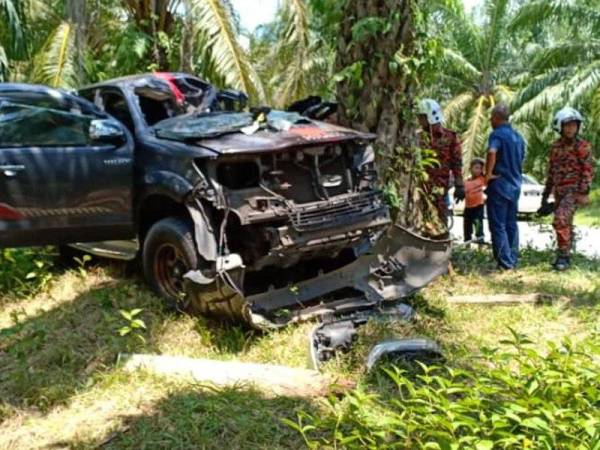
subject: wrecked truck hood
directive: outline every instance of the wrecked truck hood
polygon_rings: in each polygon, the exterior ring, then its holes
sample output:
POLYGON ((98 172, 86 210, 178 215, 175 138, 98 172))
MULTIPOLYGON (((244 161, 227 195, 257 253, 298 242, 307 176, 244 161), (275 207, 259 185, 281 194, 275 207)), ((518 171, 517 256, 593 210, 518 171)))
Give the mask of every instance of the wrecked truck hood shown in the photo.
POLYGON ((369 141, 375 139, 374 135, 308 119, 298 114, 280 111, 271 111, 267 117, 267 121, 261 125, 260 129, 254 131, 248 130, 255 123, 253 115, 249 113, 219 113, 179 116, 159 122, 153 128, 158 138, 188 142, 192 142, 221 154, 254 153, 282 150, 287 148, 354 140, 362 140, 369 141))

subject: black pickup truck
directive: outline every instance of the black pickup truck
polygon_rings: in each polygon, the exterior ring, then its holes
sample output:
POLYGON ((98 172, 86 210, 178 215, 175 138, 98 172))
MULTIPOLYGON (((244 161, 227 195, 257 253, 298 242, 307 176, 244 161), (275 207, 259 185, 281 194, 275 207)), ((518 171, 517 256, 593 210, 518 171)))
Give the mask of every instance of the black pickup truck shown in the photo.
POLYGON ((234 91, 221 91, 194 76, 178 73, 157 73, 112 80, 81 89, 77 95, 39 86, 0 84, 0 247, 69 244, 96 255, 124 259, 140 258, 149 285, 172 306, 242 319, 258 327, 279 325, 316 316, 380 311, 390 308, 446 270, 449 244, 426 240, 393 225, 377 181, 372 147, 373 135, 307 119, 296 113, 259 109, 245 113, 245 95, 234 91))

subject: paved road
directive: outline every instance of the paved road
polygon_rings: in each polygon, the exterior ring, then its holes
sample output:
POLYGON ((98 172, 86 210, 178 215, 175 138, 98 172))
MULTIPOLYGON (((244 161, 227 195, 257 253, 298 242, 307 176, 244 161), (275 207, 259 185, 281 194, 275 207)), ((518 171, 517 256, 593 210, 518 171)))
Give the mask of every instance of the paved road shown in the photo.
MULTIPOLYGON (((521 221, 519 223, 521 247, 530 246, 534 248, 542 250, 550 248, 554 248, 555 239, 551 225, 542 225, 521 221)), ((576 232, 578 236, 576 247, 578 252, 592 258, 600 258, 600 228, 584 227, 577 227, 576 232)), ((462 216, 454 216, 454 226, 451 231, 453 238, 463 240, 463 220, 462 216)), ((485 229, 486 241, 490 240, 489 230, 487 220, 485 220, 484 229, 485 229)))

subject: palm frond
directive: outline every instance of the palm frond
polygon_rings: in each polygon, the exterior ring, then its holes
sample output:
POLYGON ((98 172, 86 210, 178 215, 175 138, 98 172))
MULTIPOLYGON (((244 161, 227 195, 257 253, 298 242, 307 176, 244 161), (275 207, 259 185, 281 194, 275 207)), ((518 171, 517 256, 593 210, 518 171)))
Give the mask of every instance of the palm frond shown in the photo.
POLYGON ((568 103, 573 104, 578 104, 584 98, 592 95, 600 85, 600 58, 590 64, 582 70, 577 72, 566 84, 566 94, 568 99, 568 103))
POLYGON ((562 81, 558 83, 549 85, 542 90, 539 94, 522 104, 515 112, 512 117, 517 122, 535 119, 540 117, 547 113, 553 106, 559 104, 564 98, 564 96, 566 81, 562 81))
POLYGON ((480 27, 475 24, 472 18, 459 13, 455 15, 448 15, 449 26, 451 31, 450 41, 451 47, 455 49, 468 61, 477 66, 478 70, 482 69, 480 65, 484 60, 485 46, 485 37, 480 27))
POLYGON ((74 38, 71 26, 68 22, 62 22, 50 36, 38 54, 35 56, 32 76, 33 81, 42 83, 55 87, 75 87, 77 83, 76 78, 73 57, 74 59, 74 38))
POLYGON ((535 72, 539 73, 545 70, 561 67, 570 66, 580 63, 584 63, 596 59, 600 59, 600 40, 594 39, 583 41, 575 40, 558 44, 549 48, 538 50, 535 58, 530 68, 535 72))
POLYGON ((307 90, 306 65, 314 53, 310 51, 310 42, 308 16, 308 8, 305 0, 287 0, 283 3, 280 16, 283 24, 282 31, 278 37, 279 41, 271 56, 272 60, 285 64, 281 69, 283 73, 275 92, 273 101, 278 106, 283 107, 304 94, 307 90))
POLYGON ((451 72, 463 79, 469 79, 474 80, 481 77, 481 71, 470 62, 467 59, 467 58, 458 51, 446 47, 443 52, 443 60, 445 67, 445 73, 451 72))
POLYGON ((501 49, 498 42, 501 42, 502 34, 505 33, 505 25, 507 20, 508 8, 510 3, 509 0, 490 0, 487 5, 487 14, 489 18, 489 21, 486 27, 486 35, 485 42, 486 44, 484 64, 484 68, 488 70, 494 67, 493 61, 495 60, 495 54, 501 49))
POLYGON ((11 38, 11 42, 8 43, 7 47, 14 51, 18 50, 24 43, 24 24, 23 22, 24 18, 22 1, 18 0, 0 0, 0 18, 5 24, 11 38))
POLYGON ((519 92, 514 98, 512 104, 512 108, 516 115, 520 114, 518 110, 526 104, 534 99, 547 89, 564 81, 572 73, 573 69, 572 67, 566 68, 555 69, 532 78, 528 85, 519 92))
POLYGON ((542 22, 578 24, 587 24, 594 28, 600 27, 600 10, 596 7, 586 5, 586 2, 565 0, 535 0, 526 2, 519 10, 511 22, 509 28, 512 31, 519 29, 525 29, 534 24, 542 22))
POLYGON ((284 15, 289 17, 286 28, 284 37, 288 44, 308 46, 309 40, 309 29, 308 8, 305 0, 286 0, 284 4, 284 15))
POLYGON ((457 95, 449 101, 444 109, 444 114, 446 118, 449 123, 456 123, 464 114, 468 109, 475 99, 472 91, 468 91, 457 95))
POLYGON ((190 0, 190 6, 196 15, 194 24, 198 34, 203 33, 208 37, 207 42, 210 48, 216 70, 222 75, 228 85, 246 92, 260 101, 264 101, 265 97, 264 89, 255 70, 249 60, 248 56, 239 43, 233 21, 231 5, 225 0, 190 0))
POLYGON ((473 157, 481 153, 484 149, 485 137, 485 133, 487 129, 486 121, 486 117, 488 109, 488 100, 485 96, 481 96, 476 100, 477 104, 469 120, 469 124, 467 130, 463 136, 463 160, 468 163, 473 159, 473 157))
POLYGON ((567 104, 578 105, 585 99, 592 97, 600 85, 600 59, 583 68, 574 67, 564 68, 555 71, 545 76, 540 77, 521 93, 517 102, 519 106, 514 115, 515 120, 520 121, 527 120, 549 114, 551 110, 567 104), (525 102, 523 98, 528 98, 525 102), (536 91, 535 95, 531 94, 536 91))

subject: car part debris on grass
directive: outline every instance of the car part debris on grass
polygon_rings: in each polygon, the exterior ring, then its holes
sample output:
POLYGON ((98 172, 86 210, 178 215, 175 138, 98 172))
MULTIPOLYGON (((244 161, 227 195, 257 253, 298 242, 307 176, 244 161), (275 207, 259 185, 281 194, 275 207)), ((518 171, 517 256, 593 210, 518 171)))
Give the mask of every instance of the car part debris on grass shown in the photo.
POLYGON ((276 329, 291 323, 318 318, 330 322, 340 319, 353 319, 354 314, 360 320, 364 315, 393 314, 402 316, 406 314, 406 305, 402 306, 403 300, 416 292, 447 271, 450 252, 450 241, 437 241, 421 237, 395 224, 378 241, 374 246, 366 248, 360 256, 348 264, 328 272, 321 271, 314 277, 283 287, 246 295, 243 288, 244 268, 238 264, 233 271, 224 270, 215 276, 213 284, 207 284, 205 278, 194 272, 188 273, 186 286, 191 307, 202 313, 244 321, 256 329, 276 329))
POLYGON ((442 352, 437 343, 429 339, 419 338, 411 339, 397 339, 384 341, 379 343, 373 347, 368 356, 366 366, 367 371, 371 370, 380 362, 386 358, 397 358, 408 362, 413 361, 429 362, 430 361, 443 361, 444 357, 442 352))
POLYGON ((436 241, 422 237, 394 224, 373 247, 368 247, 356 260, 340 268, 297 283, 293 285, 246 296, 241 288, 244 275, 243 266, 237 265, 232 272, 224 271, 218 274, 213 285, 209 283, 195 271, 186 275, 188 295, 192 306, 201 312, 244 321, 257 329, 276 329, 291 323, 314 319, 320 319, 322 324, 316 327, 310 337, 310 351, 313 367, 317 368, 339 351, 348 352, 357 337, 357 329, 371 319, 411 320, 415 312, 402 301, 428 284, 434 279, 447 272, 450 249, 449 241, 436 241))
POLYGON ((372 309, 359 313, 351 314, 349 318, 326 321, 314 327, 309 336, 311 362, 313 367, 318 370, 323 363, 334 357, 337 352, 348 353, 355 342, 358 338, 358 330, 360 326, 365 325, 370 319, 378 321, 389 320, 411 321, 415 315, 413 308, 408 305, 400 303, 385 309, 376 310, 372 309))

